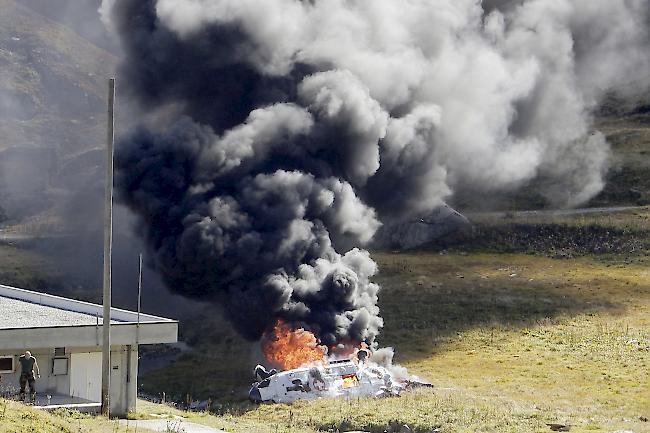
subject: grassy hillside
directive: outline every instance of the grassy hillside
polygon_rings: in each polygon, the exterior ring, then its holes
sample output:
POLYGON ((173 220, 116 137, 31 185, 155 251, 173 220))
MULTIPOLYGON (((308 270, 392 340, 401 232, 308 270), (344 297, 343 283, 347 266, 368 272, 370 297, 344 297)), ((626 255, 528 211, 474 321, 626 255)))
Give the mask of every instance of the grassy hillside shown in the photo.
MULTIPOLYGON (((617 213, 567 216, 530 215, 501 218, 485 216, 478 226, 479 235, 453 247, 431 246, 415 252, 373 252, 381 270, 377 280, 382 286, 380 305, 386 323, 379 343, 396 347, 397 361, 434 384, 433 390, 419 390, 394 399, 329 400, 291 405, 253 406, 244 401, 251 378, 250 368, 260 360, 258 345, 241 341, 210 308, 181 323, 182 336, 195 348, 164 369, 140 377, 141 390, 156 395, 164 391, 168 397, 182 402, 188 393, 194 400, 212 398, 214 415, 192 414, 194 421, 237 432, 303 432, 363 429, 378 433, 406 424, 426 432, 435 427, 452 432, 547 432, 546 422, 571 424, 574 432, 608 432, 627 429, 637 433, 650 432, 650 347, 650 262, 645 247, 650 229, 650 208, 641 208, 617 213), (639 250, 582 248, 583 246, 612 242, 623 232, 631 245, 640 245, 639 250), (506 250, 500 236, 482 237, 481 233, 509 234, 506 250), (549 243, 547 227, 560 234, 549 243)), ((26 287, 56 278, 56 268, 47 268, 47 259, 19 248, 3 246, 0 257, 7 258, 2 275, 26 287)), ((144 416, 155 410, 144 407, 144 416)))
MULTIPOLYGON (((223 414, 234 422, 233 430, 244 432, 256 421, 259 432, 274 431, 261 425, 273 421, 284 428, 293 425, 319 430, 344 427, 382 432, 392 424, 407 423, 423 430, 442 425, 444 431, 542 432, 547 421, 574 424, 574 431, 611 431, 624 428, 639 432, 650 432, 650 425, 643 421, 650 412, 649 366, 650 348, 650 275, 646 258, 632 265, 589 257, 571 261, 524 255, 451 254, 443 255, 422 252, 405 254, 376 254, 382 269, 382 309, 386 322, 381 342, 396 347, 399 362, 436 385, 433 391, 422 390, 398 399, 376 400, 326 401, 285 406, 250 407, 244 404, 224 403, 223 414)), ((171 394, 175 391, 199 391, 195 397, 206 397, 206 393, 232 401, 230 386, 248 384, 247 369, 240 367, 249 357, 239 344, 215 344, 210 351, 188 357, 171 368, 143 378, 145 384, 155 379, 157 386, 171 394), (196 374, 191 373, 198 360, 204 367, 196 374), (234 349, 242 358, 228 352, 234 349)))
POLYGON ((405 364, 413 371, 431 379, 438 386, 461 390, 475 396, 504 403, 504 407, 527 409, 549 421, 556 420, 595 430, 615 428, 619 421, 628 420, 633 431, 648 431, 650 427, 637 421, 650 410, 648 359, 650 351, 650 277, 646 258, 630 264, 611 258, 586 257, 569 261, 517 254, 496 256, 484 254, 434 256, 424 253, 381 256, 380 261, 388 272, 396 270, 383 284, 392 288, 399 284, 402 288, 394 296, 386 289, 383 303, 387 323, 384 341, 397 347, 405 364))
POLYGON ((262 423, 276 423, 279 429, 300 426, 300 431, 346 428, 378 432, 406 423, 426 431, 440 425, 443 431, 534 432, 547 430, 546 423, 573 424, 572 431, 611 431, 622 429, 650 433, 650 379, 650 262, 645 248, 650 230, 650 209, 642 208, 611 214, 509 217, 481 221, 477 230, 514 234, 513 225, 538 228, 510 238, 506 252, 500 237, 470 239, 449 249, 438 246, 410 252, 375 252, 373 256, 380 266, 378 281, 382 286, 380 305, 386 323, 379 343, 397 348, 397 361, 435 385, 433 391, 421 390, 398 399, 337 401, 254 407, 240 401, 250 381, 250 367, 258 360, 256 346, 239 341, 221 321, 197 314, 196 323, 186 323, 185 334, 198 349, 167 368, 142 377, 143 388, 152 393, 163 391, 182 400, 187 393, 198 399, 211 397, 220 401, 213 406, 227 420, 233 420, 232 431, 275 431, 262 423), (583 247, 613 242, 624 232, 630 245, 641 245, 636 250, 583 247), (544 227, 554 227, 559 235, 550 242, 544 227), (196 364, 204 366, 194 374, 196 364))
MULTIPOLYGON (((52 414, 38 410, 10 400, 0 399, 0 433, 112 433, 125 432, 125 429, 120 426, 117 420, 109 420, 99 417, 92 417, 82 414, 65 410, 59 410, 52 414)), ((140 429, 141 432, 145 433, 148 431, 140 429)))

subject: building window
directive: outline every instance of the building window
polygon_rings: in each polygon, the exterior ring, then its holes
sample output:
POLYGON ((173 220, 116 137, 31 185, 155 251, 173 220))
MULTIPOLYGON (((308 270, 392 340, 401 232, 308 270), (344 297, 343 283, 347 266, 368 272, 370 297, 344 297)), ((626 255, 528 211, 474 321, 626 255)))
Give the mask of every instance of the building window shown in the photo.
POLYGON ((13 373, 14 371, 14 360, 15 360, 13 356, 0 356, 0 373, 13 373))
POLYGON ((52 376, 68 375, 69 361, 66 355, 66 351, 65 347, 56 347, 54 350, 54 357, 52 361, 52 376))
POLYGON ((68 373, 68 359, 66 358, 53 358, 52 375, 54 376, 67 375, 68 373))

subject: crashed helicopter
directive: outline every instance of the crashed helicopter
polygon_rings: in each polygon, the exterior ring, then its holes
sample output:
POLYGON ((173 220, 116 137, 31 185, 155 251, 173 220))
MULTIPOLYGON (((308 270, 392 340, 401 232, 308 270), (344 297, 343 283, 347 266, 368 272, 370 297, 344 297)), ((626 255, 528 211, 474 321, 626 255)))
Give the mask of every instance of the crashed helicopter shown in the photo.
POLYGON ((414 377, 404 378, 393 374, 389 369, 369 360, 368 351, 359 351, 355 359, 332 360, 325 362, 316 362, 297 368, 279 372, 275 369, 267 370, 259 364, 255 369, 254 373, 256 380, 249 392, 249 399, 255 403, 291 403, 297 400, 312 400, 320 398, 349 397, 367 396, 376 397, 398 396, 405 389, 416 387, 429 387, 433 386, 414 377))

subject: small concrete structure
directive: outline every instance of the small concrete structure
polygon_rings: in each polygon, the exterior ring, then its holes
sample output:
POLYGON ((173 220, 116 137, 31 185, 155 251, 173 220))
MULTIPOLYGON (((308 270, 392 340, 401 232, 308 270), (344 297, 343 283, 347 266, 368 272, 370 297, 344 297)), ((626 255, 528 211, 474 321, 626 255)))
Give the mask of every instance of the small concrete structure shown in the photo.
MULTIPOLYGON (((102 321, 102 306, 61 297, 0 285, 0 395, 10 395, 18 392, 20 371, 17 358, 26 350, 30 350, 37 360, 42 378, 36 380, 37 406, 49 409, 60 407, 72 407, 88 411, 98 410, 101 402, 102 321)), ((113 308, 111 312, 111 414, 118 416, 135 410, 137 395, 138 345, 143 344, 176 343, 178 333, 178 322, 170 319, 113 308)))

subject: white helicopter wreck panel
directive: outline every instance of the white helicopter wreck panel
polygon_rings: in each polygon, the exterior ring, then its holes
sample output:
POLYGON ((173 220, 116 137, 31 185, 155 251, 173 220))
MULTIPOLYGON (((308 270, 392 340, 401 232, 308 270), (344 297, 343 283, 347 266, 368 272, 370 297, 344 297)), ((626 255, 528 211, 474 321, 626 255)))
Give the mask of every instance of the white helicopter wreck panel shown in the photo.
POLYGON ((349 360, 330 361, 327 365, 317 364, 281 372, 267 371, 259 365, 256 369, 256 376, 261 380, 253 384, 249 394, 250 400, 257 403, 267 402, 282 403, 290 403, 300 399, 309 400, 325 397, 350 396, 380 396, 397 395, 405 386, 394 381, 386 368, 370 363, 366 364, 362 363, 357 364, 349 360))

